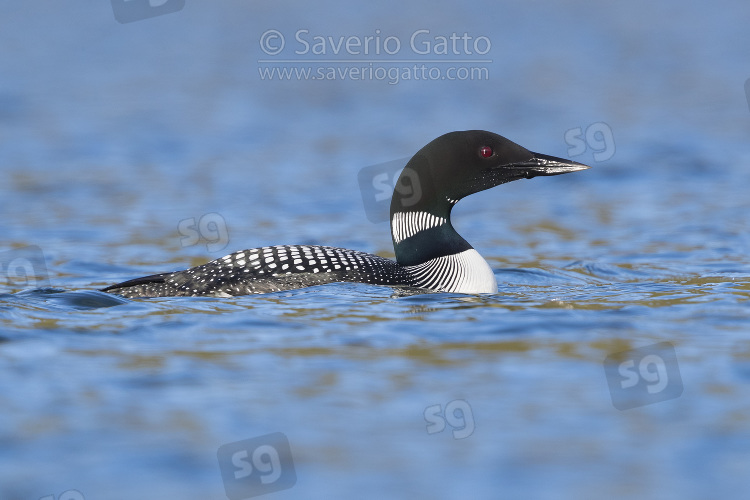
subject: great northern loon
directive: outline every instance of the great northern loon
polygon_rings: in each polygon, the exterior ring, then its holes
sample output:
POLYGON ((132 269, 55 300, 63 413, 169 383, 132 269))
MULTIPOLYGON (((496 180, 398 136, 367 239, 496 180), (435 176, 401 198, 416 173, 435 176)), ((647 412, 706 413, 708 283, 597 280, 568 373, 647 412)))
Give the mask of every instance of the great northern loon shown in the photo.
POLYGON ((497 293, 497 283, 490 265, 453 228, 449 217, 453 206, 464 197, 517 179, 563 174, 590 168, 580 163, 531 152, 501 136, 490 132, 474 130, 448 133, 427 144, 410 159, 397 181, 390 205, 390 223, 396 261, 358 251, 332 247, 307 245, 280 245, 243 250, 187 270, 146 276, 107 287, 103 291, 130 298, 176 296, 214 296, 225 297, 281 291, 335 282, 355 282, 391 286, 406 286, 436 291, 462 293, 497 293), (419 182, 421 194, 416 201, 410 188, 419 182))

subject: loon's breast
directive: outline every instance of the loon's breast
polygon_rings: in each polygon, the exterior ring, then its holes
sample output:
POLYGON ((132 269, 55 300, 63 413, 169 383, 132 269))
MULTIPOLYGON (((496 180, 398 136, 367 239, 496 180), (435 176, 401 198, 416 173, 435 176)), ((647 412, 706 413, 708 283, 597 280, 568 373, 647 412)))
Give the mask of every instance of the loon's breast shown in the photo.
POLYGON ((455 254, 434 258, 422 264, 411 266, 405 266, 404 269, 411 278, 413 286, 434 290, 455 293, 497 293, 498 288, 494 273, 489 265, 485 260, 475 249, 471 248, 455 254))

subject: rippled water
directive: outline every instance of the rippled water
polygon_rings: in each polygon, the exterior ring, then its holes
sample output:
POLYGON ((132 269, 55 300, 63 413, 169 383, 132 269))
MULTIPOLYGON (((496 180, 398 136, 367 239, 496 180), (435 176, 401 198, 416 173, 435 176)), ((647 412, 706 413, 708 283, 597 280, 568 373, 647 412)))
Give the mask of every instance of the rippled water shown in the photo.
MULTIPOLYGON (((0 210, 0 499, 226 498, 225 485, 236 486, 231 500, 259 494, 283 498, 744 498, 750 470, 750 237, 748 231, 750 168, 750 115, 743 85, 747 79, 748 6, 734 1, 705 7, 673 2, 530 4, 389 3, 357 8, 350 5, 187 1, 180 11, 122 25, 115 21, 111 5, 22 4, 0 7, 0 210), (95 291, 105 285, 150 273, 182 269, 242 248, 291 243, 335 245, 393 256, 387 223, 371 223, 357 182, 360 170, 408 156, 446 131, 475 128, 493 130, 535 151, 574 158, 594 168, 576 174, 515 182, 472 196, 454 209, 453 225, 491 263, 499 282, 498 295, 402 294, 385 287, 342 284, 250 297, 128 300, 95 291), (435 35, 466 34, 491 40, 488 62, 474 63, 490 71, 486 81, 263 81, 258 70, 277 57, 295 58, 295 32, 334 37, 395 36, 405 44, 421 28, 435 35), (285 53, 264 54, 258 42, 269 29, 286 36, 285 53), (31 269, 38 279, 27 283, 19 273, 31 269)), ((447 55, 397 54, 443 68, 447 55)))

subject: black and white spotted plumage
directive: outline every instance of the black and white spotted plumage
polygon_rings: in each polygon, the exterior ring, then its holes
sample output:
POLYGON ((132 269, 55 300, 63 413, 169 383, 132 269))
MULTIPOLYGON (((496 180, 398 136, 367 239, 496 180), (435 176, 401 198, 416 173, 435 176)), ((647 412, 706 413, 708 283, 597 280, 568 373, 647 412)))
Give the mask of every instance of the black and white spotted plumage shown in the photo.
POLYGON ((589 168, 579 163, 531 152, 499 135, 483 131, 465 131, 445 134, 426 145, 408 162, 398 179, 392 196, 390 212, 391 231, 396 261, 357 251, 325 246, 283 245, 244 250, 187 270, 146 276, 108 287, 104 291, 131 298, 171 296, 233 296, 281 291, 337 282, 353 282, 392 286, 404 285, 428 290, 461 293, 497 293, 497 283, 490 265, 452 227, 450 216, 453 206, 465 196, 514 180, 572 172, 589 168))
POLYGON ((356 282, 380 285, 406 285, 410 283, 408 275, 392 260, 363 252, 332 247, 304 245, 280 245, 243 250, 187 270, 144 277, 111 286, 102 290, 129 298, 175 296, 198 296, 203 295, 223 297, 281 291, 336 282, 356 282))

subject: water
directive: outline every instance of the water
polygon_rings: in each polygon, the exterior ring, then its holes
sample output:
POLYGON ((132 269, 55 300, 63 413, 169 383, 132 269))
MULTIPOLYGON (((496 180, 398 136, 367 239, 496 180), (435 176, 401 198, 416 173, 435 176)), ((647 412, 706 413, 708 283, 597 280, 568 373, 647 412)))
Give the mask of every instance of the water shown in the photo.
MULTIPOLYGON (((217 451, 249 439, 250 481, 279 471, 278 481, 239 484, 242 497, 262 493, 281 498, 744 498, 750 466, 750 344, 748 333, 750 282, 748 103, 743 89, 747 79, 748 7, 739 1, 700 7, 671 1, 604 4, 388 2, 361 8, 331 1, 317 4, 188 1, 180 12, 119 25, 108 2, 5 5, 0 16, 0 208, 0 262, 5 270, 0 285, 0 499, 227 498, 217 451), (482 297, 442 294, 403 296, 389 288, 343 283, 253 297, 123 300, 94 290, 125 279, 196 265, 242 248, 289 243, 335 245, 393 256, 387 225, 371 223, 358 187, 359 170, 410 155, 446 131, 475 128, 496 131, 535 151, 587 162, 593 169, 569 175, 515 182, 465 199, 454 209, 454 226, 492 264, 500 293, 482 297), (490 52, 458 67, 487 67, 489 79, 470 81, 261 80, 259 67, 302 68, 306 62, 273 65, 274 58, 313 60, 312 67, 369 67, 369 63, 315 63, 316 54, 296 54, 295 32, 303 37, 397 37, 403 48, 396 56, 444 69, 459 56, 409 52, 410 35, 425 28, 435 37, 457 33, 491 40, 490 52), (270 29, 286 36, 286 47, 277 57, 262 52, 258 40, 270 29), (20 257, 38 275, 32 284, 8 275, 7 265, 20 257), (269 450, 253 466, 252 451, 265 442, 279 454, 277 463, 269 450)), ((224 473, 243 471, 223 461, 224 473)))

